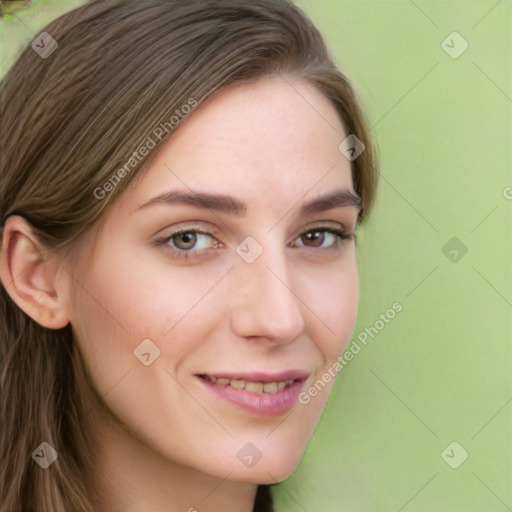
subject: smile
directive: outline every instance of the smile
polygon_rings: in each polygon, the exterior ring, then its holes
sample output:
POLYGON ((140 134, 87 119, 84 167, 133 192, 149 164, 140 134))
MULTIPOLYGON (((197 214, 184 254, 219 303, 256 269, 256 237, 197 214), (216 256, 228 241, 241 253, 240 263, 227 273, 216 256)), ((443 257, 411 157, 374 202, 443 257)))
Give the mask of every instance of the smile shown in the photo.
POLYGON ((214 376, 205 375, 200 377, 220 386, 230 386, 236 389, 243 390, 254 393, 262 394, 265 393, 274 394, 293 384, 296 381, 292 379, 283 381, 262 382, 248 381, 241 379, 218 378, 214 376))
POLYGON ((271 416, 285 414, 293 407, 303 387, 308 374, 298 371, 291 371, 275 375, 263 374, 213 375, 205 374, 197 375, 207 388, 221 398, 252 414, 264 416, 271 416))

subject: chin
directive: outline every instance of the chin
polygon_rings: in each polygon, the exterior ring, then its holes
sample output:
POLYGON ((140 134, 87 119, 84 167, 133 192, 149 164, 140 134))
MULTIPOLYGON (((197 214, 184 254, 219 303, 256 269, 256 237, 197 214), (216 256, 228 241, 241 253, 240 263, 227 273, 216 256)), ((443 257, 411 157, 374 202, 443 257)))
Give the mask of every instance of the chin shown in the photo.
POLYGON ((230 475, 229 479, 235 481, 241 481, 254 484, 274 484, 285 480, 292 475, 300 463, 301 457, 293 456, 283 456, 280 460, 276 454, 273 459, 264 461, 263 458, 251 468, 239 468, 230 475))

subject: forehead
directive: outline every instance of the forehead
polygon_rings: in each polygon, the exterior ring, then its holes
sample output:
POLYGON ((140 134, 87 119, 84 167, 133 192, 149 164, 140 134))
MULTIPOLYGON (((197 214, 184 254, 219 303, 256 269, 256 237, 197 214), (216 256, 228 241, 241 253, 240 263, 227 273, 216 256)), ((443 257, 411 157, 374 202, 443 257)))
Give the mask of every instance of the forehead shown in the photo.
POLYGON ((337 148, 346 135, 335 108, 323 94, 307 81, 293 81, 289 78, 278 76, 230 88, 217 94, 198 108, 179 128, 161 149, 127 198, 132 210, 154 195, 175 188, 235 195, 247 202, 249 206, 274 209, 284 202, 295 201, 306 194, 316 195, 339 187, 352 188, 350 163, 337 148))

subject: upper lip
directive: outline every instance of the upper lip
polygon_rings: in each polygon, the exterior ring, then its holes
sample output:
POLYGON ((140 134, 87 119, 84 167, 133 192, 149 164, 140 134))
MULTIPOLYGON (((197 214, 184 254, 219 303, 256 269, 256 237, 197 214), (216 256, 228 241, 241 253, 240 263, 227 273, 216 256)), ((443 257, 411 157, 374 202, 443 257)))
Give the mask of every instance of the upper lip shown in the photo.
POLYGON ((304 370, 292 369, 273 373, 257 371, 245 372, 224 372, 202 373, 197 376, 202 376, 206 375, 218 378, 225 378, 231 380, 243 380, 253 382, 260 382, 264 383, 286 381, 288 380, 303 381, 309 377, 310 373, 304 370))

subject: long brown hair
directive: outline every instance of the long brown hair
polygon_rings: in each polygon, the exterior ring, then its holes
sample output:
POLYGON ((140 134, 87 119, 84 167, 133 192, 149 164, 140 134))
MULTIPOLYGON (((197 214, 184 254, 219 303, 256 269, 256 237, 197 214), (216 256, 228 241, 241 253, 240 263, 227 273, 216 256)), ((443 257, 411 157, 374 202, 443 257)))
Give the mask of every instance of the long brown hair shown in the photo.
MULTIPOLYGON (((352 164, 354 189, 363 201, 359 219, 363 222, 373 202, 377 180, 376 159, 367 124, 350 83, 330 58, 322 37, 303 12, 286 0, 94 0, 56 19, 41 31, 49 34, 58 44, 45 58, 29 45, 0 83, 0 134, 1 166, 0 205, 1 235, 7 217, 16 214, 29 221, 34 233, 50 252, 65 252, 77 246, 96 227, 110 207, 178 126, 195 108, 217 92, 231 86, 275 74, 308 79, 333 102, 347 133, 355 135, 367 148, 352 164), (151 151, 133 161, 133 152, 152 143, 151 151)), ((94 512, 92 490, 85 487, 85 468, 94 461, 87 442, 91 425, 84 404, 89 389, 87 371, 74 341, 70 325, 60 330, 45 329, 15 305, 6 291, 7 283, 0 287, 0 346, 2 391, 1 472, 2 512, 94 512), (31 453, 44 440, 60 455, 47 471, 33 462, 31 453)), ((273 511, 269 486, 260 486, 254 511, 273 511)), ((47 38, 39 47, 52 48, 47 38)))

